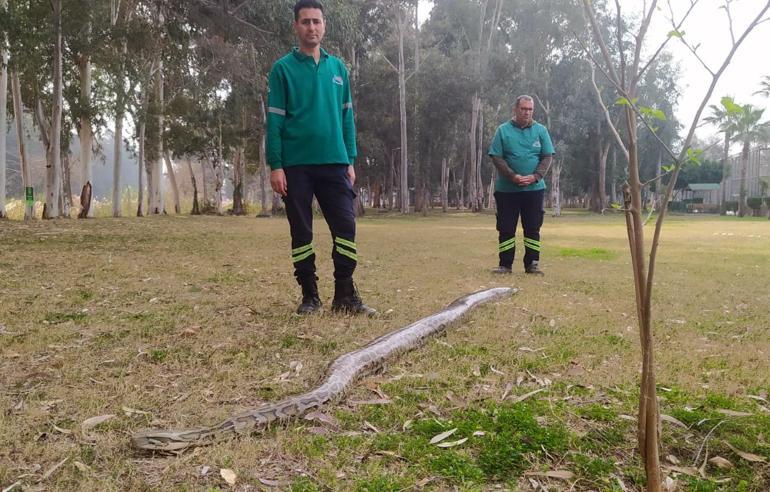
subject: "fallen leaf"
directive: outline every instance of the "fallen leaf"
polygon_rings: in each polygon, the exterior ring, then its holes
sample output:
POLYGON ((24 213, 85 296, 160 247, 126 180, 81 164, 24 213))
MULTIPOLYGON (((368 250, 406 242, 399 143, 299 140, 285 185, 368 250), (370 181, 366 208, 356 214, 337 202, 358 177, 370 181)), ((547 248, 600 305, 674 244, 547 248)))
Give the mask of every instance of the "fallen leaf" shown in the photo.
POLYGON ((39 481, 42 482, 46 480, 58 470, 69 458, 65 458, 62 460, 54 465, 46 471, 40 479, 39 481))
POLYGON ((746 395, 747 398, 753 399, 757 401, 762 401, 760 402, 768 403, 768 400, 765 398, 761 396, 751 395, 746 395))
POLYGON ((501 376, 506 376, 506 373, 502 372, 503 371, 498 370, 492 366, 490 366, 490 371, 501 376))
POLYGON ((738 417, 752 416, 753 414, 754 413, 743 412, 724 409, 717 409, 716 412, 729 416, 738 417))
POLYGON ((330 434, 330 430, 325 427, 315 426, 307 429, 307 430, 310 434, 317 435, 326 435, 330 434))
POLYGON ((724 441, 727 446, 734 452, 739 456, 744 459, 751 462, 761 462, 763 463, 767 461, 764 457, 760 456, 750 453, 739 450, 732 446, 728 442, 724 441))
POLYGON ((411 428, 413 423, 414 422, 410 419, 404 422, 402 426, 402 430, 405 431, 411 428))
POLYGON ((675 456, 670 454, 666 456, 666 460, 670 463, 674 465, 678 465, 680 464, 680 460, 675 456))
POLYGON ((692 467, 687 467, 671 466, 666 468, 672 471, 690 476, 696 477, 700 477, 700 473, 696 468, 692 467))
POLYGON ((574 478, 574 474, 567 470, 554 470, 556 471, 540 472, 528 472, 524 475, 533 476, 539 476, 543 477, 554 478, 564 480, 570 480, 574 478))
POLYGON ((425 487, 425 486, 436 479, 435 477, 428 477, 415 482, 416 487, 421 488, 425 487))
POLYGON ((232 486, 234 486, 237 480, 237 475, 233 470, 225 468, 221 468, 220 473, 221 477, 225 480, 225 482, 232 486))
POLYGON ((527 399, 534 395, 547 390, 545 389, 547 388, 541 388, 533 391, 517 397, 513 399, 513 403, 518 403, 527 399))
POLYGON ((480 367, 477 365, 476 367, 475 365, 472 371, 472 374, 477 377, 480 377, 481 375, 480 367))
POLYGON ((725 470, 732 469, 734 466, 730 461, 720 456, 716 456, 709 459, 708 462, 712 464, 718 468, 725 470))
POLYGON ((259 478, 260 483, 264 484, 263 485, 275 487, 276 486, 280 486, 281 482, 277 480, 267 479, 263 478, 259 478))
POLYGON ((464 443, 469 439, 466 437, 467 438, 463 438, 456 441, 448 442, 442 442, 437 444, 438 447, 443 448, 455 447, 464 443))
POLYGON ((686 429, 688 428, 686 424, 685 424, 679 420, 671 416, 663 414, 662 413, 660 417, 661 421, 667 422, 686 429))
POLYGON ((201 467, 200 472, 200 476, 205 477, 208 473, 210 471, 210 467, 205 465, 201 467))
POLYGON ((81 427, 81 431, 84 433, 89 430, 115 417, 115 415, 111 414, 107 414, 105 415, 97 416, 89 418, 82 422, 81 427))
POLYGON ((554 328, 556 326, 556 322, 555 319, 551 319, 549 322, 549 327, 554 328))
POLYGON ((513 383, 508 382, 506 385, 502 395, 500 399, 500 401, 502 401, 506 399, 513 387, 513 383))
POLYGON ((90 471, 92 469, 87 465, 83 463, 78 461, 74 461, 73 463, 76 468, 82 473, 86 473, 90 471))
POLYGON ((68 429, 62 428, 55 425, 53 425, 54 430, 62 434, 68 435, 72 433, 72 431, 68 429))
POLYGON ((122 409, 124 413, 127 417, 136 416, 147 415, 151 415, 150 412, 143 411, 124 406, 122 406, 122 409))
POLYGON ((304 419, 310 421, 315 421, 323 423, 336 430, 340 428, 339 422, 332 416, 323 412, 318 411, 314 411, 309 413, 304 416, 304 419))
POLYGON ((367 421, 364 421, 364 426, 374 432, 378 434, 382 432, 376 427, 374 425, 367 421))
POLYGON ((669 476, 664 479, 662 484, 664 492, 675 492, 677 489, 677 485, 678 487, 677 481, 673 479, 669 476))
POLYGON ((487 434, 483 431, 475 431, 472 435, 475 437, 485 436, 487 434))
POLYGON ((454 428, 447 431, 441 433, 433 437, 429 442, 431 444, 435 444, 440 442, 444 440, 455 433, 458 429, 459 428, 454 428))

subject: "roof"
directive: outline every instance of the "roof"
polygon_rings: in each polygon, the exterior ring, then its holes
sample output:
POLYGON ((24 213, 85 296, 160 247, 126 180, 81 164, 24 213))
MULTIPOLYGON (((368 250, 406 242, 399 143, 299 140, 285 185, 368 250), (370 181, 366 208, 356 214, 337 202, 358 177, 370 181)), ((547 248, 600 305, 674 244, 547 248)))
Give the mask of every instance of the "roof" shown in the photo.
POLYGON ((720 183, 690 183, 687 187, 688 190, 693 191, 705 191, 716 190, 720 189, 720 183))

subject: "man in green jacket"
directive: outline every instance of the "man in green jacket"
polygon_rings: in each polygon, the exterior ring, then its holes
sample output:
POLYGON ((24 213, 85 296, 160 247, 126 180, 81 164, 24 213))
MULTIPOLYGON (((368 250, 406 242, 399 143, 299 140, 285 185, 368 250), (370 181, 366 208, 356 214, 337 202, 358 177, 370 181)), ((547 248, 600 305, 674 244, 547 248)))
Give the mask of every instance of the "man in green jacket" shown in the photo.
POLYGON ((299 0, 294 7, 294 28, 300 46, 274 63, 269 78, 267 133, 267 157, 271 172, 271 188, 283 197, 290 226, 294 274, 302 290, 302 300, 297 310, 297 314, 310 314, 320 310, 321 302, 318 294, 312 226, 312 199, 316 197, 332 235, 335 288, 332 311, 351 314, 373 315, 376 311, 363 303, 354 285, 352 277, 357 264, 357 250, 355 239, 354 185, 355 180, 354 161, 357 154, 352 100, 347 70, 343 62, 320 47, 325 31, 325 21, 322 4, 315 0, 299 0))
POLYGON ((495 188, 495 198, 497 209, 497 229, 499 233, 498 249, 499 265, 492 272, 510 275, 515 253, 515 234, 519 217, 521 218, 525 253, 523 259, 526 274, 544 275, 539 266, 541 244, 540 239, 540 229, 543 223, 544 213, 543 207, 545 188, 544 178, 552 161, 555 151, 547 128, 533 120, 534 102, 533 98, 527 95, 517 97, 513 111, 513 118, 498 127, 488 152, 498 172, 495 188))

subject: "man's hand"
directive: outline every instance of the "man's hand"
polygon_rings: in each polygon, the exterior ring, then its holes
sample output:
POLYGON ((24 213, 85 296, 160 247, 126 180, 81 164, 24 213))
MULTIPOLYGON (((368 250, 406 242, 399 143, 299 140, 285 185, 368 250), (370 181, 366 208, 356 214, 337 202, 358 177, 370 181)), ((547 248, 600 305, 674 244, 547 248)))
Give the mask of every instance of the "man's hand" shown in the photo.
POLYGON ((353 165, 349 165, 348 168, 347 173, 352 187, 355 184, 356 178, 355 170, 353 165))
POLYGON ((537 177, 531 174, 529 175, 524 175, 526 176, 518 175, 517 176, 515 180, 516 184, 523 187, 528 186, 536 182, 537 182, 537 177))
POLYGON ((283 169, 276 169, 271 171, 270 179, 270 183, 272 188, 274 192, 282 196, 287 196, 287 182, 285 174, 283 169))

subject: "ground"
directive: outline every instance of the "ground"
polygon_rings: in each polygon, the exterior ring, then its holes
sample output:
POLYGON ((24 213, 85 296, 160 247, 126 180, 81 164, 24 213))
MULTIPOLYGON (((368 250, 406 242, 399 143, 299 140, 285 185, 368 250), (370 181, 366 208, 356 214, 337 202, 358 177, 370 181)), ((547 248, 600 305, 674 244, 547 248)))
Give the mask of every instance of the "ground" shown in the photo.
MULTIPOLYGON (((540 484, 551 490, 638 490, 645 479, 634 445, 640 357, 628 252, 623 217, 576 214, 546 219, 542 238, 544 278, 525 276, 518 258, 514 275, 497 277, 488 272, 496 263, 494 216, 456 213, 417 218, 371 212, 359 222, 357 283, 364 300, 381 312, 375 319, 292 315, 300 296, 290 270, 288 227, 283 218, 169 216, 150 218, 0 222, 0 489, 16 484, 24 490, 384 490, 535 490, 540 484), (298 420, 174 457, 134 452, 129 445, 130 433, 146 427, 179 428, 212 424, 241 410, 307 390, 318 382, 331 359, 432 313, 464 294, 496 285, 520 289, 512 298, 476 309, 442 336, 388 364, 382 373, 362 380, 340 403, 324 408, 315 420, 298 420), (429 442, 435 435, 457 428, 443 443, 460 443, 445 449, 429 442)), ((656 275, 654 307, 659 396, 663 415, 662 452, 665 473, 684 490, 768 490, 770 486, 770 310, 770 220, 703 216, 667 218, 656 275)), ((328 309, 332 293, 329 232, 319 221, 316 243, 322 300, 328 309)))

